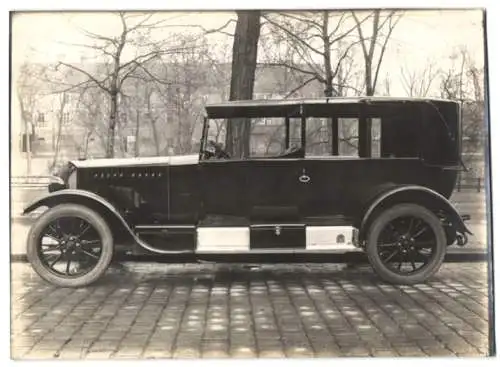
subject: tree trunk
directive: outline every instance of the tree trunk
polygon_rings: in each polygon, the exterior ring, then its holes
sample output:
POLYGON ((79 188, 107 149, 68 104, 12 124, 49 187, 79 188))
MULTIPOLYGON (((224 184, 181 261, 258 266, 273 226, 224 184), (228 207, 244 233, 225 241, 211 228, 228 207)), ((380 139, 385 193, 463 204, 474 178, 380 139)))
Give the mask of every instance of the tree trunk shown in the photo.
POLYGON ((91 130, 90 132, 89 130, 86 134, 84 148, 84 153, 82 158, 85 159, 87 159, 88 155, 89 141, 92 134, 91 130))
MULTIPOLYGON (((331 56, 330 42, 329 37, 329 29, 328 25, 329 21, 329 12, 324 10, 323 15, 322 31, 323 45, 324 65, 325 71, 325 88, 324 93, 325 97, 333 97, 334 91, 333 86, 334 74, 332 69, 331 56)), ((338 142, 338 118, 330 118, 328 125, 327 123, 328 135, 331 140, 331 147, 330 145, 332 155, 338 155, 339 151, 338 142)))
MULTIPOLYGON (((158 133, 156 126, 156 123, 157 119, 155 118, 151 118, 150 120, 151 124, 154 141, 155 145, 156 153, 157 156, 160 156, 160 149, 158 133)), ((168 150, 169 146, 168 148, 167 146, 167 152, 168 150)))
POLYGON ((117 92, 111 94, 111 102, 109 120, 108 134, 108 138, 106 150, 106 158, 114 158, 115 142, 116 118, 117 114, 117 106, 118 102, 117 97, 117 92))
POLYGON ((20 106, 21 112, 21 117, 23 122, 24 134, 21 134, 22 141, 21 146, 25 146, 26 151, 27 163, 27 175, 29 176, 31 173, 31 150, 29 138, 29 122, 28 113, 25 109, 25 105, 21 95, 18 90, 18 98, 20 106))
POLYGON ((63 123, 64 122, 64 118, 66 102, 66 96, 63 92, 63 94, 60 101, 58 118, 57 125, 57 133, 55 145, 54 150, 54 154, 53 161, 50 169, 54 169, 57 163, 59 156, 61 143, 63 123))
POLYGON ((29 124, 27 120, 25 120, 25 143, 26 147, 27 163, 27 176, 31 176, 31 161, 32 155, 31 142, 31 138, 29 128, 29 124))
MULTIPOLYGON (((237 11, 238 18, 236 26, 233 45, 232 64, 230 91, 230 100, 248 100, 253 98, 253 92, 257 59, 258 43, 260 32, 260 11, 237 11)), ((241 157, 248 156, 249 150, 250 119, 231 119, 228 124, 226 138, 226 149, 232 157, 241 157)))
POLYGON ((180 90, 181 89, 177 88, 176 110, 178 126, 178 152, 181 154, 185 153, 184 152, 183 129, 183 125, 181 109, 181 101, 180 90))
POLYGON ((135 136, 134 149, 135 157, 138 157, 140 152, 139 151, 140 147, 139 145, 140 125, 140 113, 139 109, 137 109, 136 114, 136 123, 135 136))
POLYGON ((57 163, 58 158, 60 150, 61 141, 62 125, 62 117, 59 117, 58 125, 58 129, 57 133, 55 146, 53 159, 51 167, 51 169, 54 169, 57 163))
POLYGON ((331 62, 331 53, 329 35, 329 30, 328 26, 329 18, 329 12, 324 10, 323 15, 322 32, 323 46, 323 50, 325 73, 325 88, 324 93, 326 97, 333 97, 333 81, 334 77, 331 62))

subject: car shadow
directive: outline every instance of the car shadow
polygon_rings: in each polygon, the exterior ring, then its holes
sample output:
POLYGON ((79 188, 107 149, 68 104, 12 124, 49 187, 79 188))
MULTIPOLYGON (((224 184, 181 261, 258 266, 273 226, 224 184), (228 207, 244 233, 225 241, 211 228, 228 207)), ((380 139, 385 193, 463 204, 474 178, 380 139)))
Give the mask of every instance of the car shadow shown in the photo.
POLYGON ((370 265, 364 264, 276 264, 272 265, 252 264, 189 264, 185 265, 175 264, 144 264, 126 263, 118 267, 113 267, 100 279, 91 286, 96 287, 113 285, 120 283, 139 285, 150 285, 167 284, 175 287, 200 285, 210 287, 216 285, 253 284, 271 282, 287 283, 318 284, 334 281, 341 283, 348 283, 360 286, 383 284, 387 284, 376 275, 370 265))

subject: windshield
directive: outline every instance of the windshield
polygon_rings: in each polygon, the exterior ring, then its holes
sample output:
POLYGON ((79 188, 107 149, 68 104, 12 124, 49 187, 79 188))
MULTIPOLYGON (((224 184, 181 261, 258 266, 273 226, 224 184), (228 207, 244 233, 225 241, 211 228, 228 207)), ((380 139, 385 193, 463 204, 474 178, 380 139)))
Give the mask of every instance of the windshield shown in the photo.
MULTIPOLYGON (((250 118, 249 121, 250 130, 244 139, 243 144, 248 144, 248 157, 258 158, 273 157, 282 155, 293 149, 300 149, 301 145, 300 132, 300 128, 301 122, 300 118, 293 118, 289 119, 289 129, 287 133, 286 118, 280 117, 278 118, 250 118)), ((210 119, 208 122, 208 127, 203 145, 205 150, 216 149, 220 149, 230 152, 232 135, 237 136, 238 134, 233 134, 228 130, 229 119, 210 119)), ((238 121, 233 126, 239 129, 244 127, 245 121, 238 121)))

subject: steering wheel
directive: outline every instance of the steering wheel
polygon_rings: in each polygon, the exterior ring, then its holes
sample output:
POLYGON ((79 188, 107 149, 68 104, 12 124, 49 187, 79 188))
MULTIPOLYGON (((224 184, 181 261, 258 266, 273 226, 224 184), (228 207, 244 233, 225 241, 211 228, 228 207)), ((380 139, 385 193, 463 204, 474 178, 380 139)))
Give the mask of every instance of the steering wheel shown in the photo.
POLYGON ((222 144, 216 142, 210 139, 207 143, 207 149, 204 150, 204 153, 207 159, 214 157, 218 159, 228 159, 231 157, 230 156, 226 151, 222 149, 222 144))

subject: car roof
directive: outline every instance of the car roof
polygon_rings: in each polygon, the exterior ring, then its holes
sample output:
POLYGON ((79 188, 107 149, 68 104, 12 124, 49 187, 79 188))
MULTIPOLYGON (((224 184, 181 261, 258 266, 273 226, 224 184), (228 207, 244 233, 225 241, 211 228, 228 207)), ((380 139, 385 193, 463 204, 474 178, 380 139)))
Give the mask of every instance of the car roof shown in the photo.
POLYGON ((365 104, 380 105, 399 102, 404 103, 457 103, 450 100, 435 98, 393 97, 370 96, 370 97, 361 96, 359 97, 328 97, 316 98, 282 99, 246 100, 229 101, 215 104, 210 104, 205 107, 208 118, 256 117, 279 117, 283 116, 298 117, 305 113, 310 116, 315 114, 322 115, 334 105, 341 108, 349 113, 355 111, 357 106, 362 103, 365 104))

